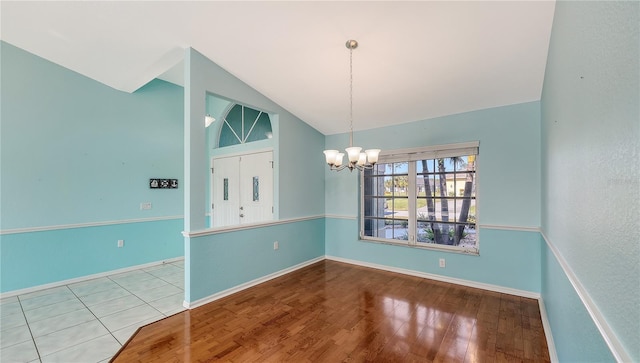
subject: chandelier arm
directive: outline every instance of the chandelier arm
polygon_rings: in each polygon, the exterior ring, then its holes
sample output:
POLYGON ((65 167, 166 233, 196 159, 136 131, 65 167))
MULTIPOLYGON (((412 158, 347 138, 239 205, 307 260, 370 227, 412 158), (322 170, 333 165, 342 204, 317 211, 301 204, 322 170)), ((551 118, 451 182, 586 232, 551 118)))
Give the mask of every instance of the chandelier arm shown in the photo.
POLYGON ((366 170, 370 170, 374 168, 375 164, 371 164, 359 165, 356 164, 355 166, 358 170, 362 171, 366 170))
POLYGON ((344 169, 348 166, 348 164, 344 164, 342 165, 338 167, 337 167, 334 165, 330 165, 330 170, 335 171, 340 171, 344 169))

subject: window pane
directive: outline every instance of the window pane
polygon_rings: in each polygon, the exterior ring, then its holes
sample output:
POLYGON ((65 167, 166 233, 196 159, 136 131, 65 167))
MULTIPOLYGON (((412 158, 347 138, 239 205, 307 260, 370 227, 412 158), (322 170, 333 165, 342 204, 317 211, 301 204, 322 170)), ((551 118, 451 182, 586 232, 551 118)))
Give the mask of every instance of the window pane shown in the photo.
POLYGON ((448 221, 455 221, 456 219, 456 200, 452 199, 442 199, 441 202, 442 203, 440 213, 441 211, 441 221, 447 222, 448 221))
POLYGON ((463 223, 476 224, 475 214, 476 208, 475 203, 476 203, 475 199, 463 199, 458 201, 460 207, 459 212, 456 219, 457 222, 463 223))
POLYGON ((269 138, 268 134, 272 133, 272 130, 269 115, 264 112, 260 114, 258 121, 255 124, 251 126, 254 129, 245 130, 245 133, 249 133, 246 137, 246 142, 250 142, 267 139, 269 138))
POLYGON ((219 147, 223 147, 233 145, 239 144, 241 142, 240 141, 229 125, 225 122, 222 126, 222 129, 219 138, 219 147))
POLYGON ((468 225, 462 225, 462 233, 458 246, 465 247, 477 247, 476 229, 472 228, 468 225))
POLYGON ((369 218, 364 218, 364 235, 367 236, 381 238, 386 238, 386 229, 385 221, 381 219, 369 218))
POLYGON ((437 173, 434 177, 434 195, 438 197, 442 196, 446 196, 446 182, 445 178, 443 174, 437 173))
POLYGON ((443 173, 447 172, 448 171, 453 171, 453 164, 446 159, 435 159, 434 161, 433 168, 431 168, 431 163, 429 163, 430 168, 430 172, 443 173))
POLYGON ((401 240, 408 240, 408 228, 407 230, 408 222, 406 219, 394 219, 392 220, 387 220, 387 224, 386 229, 385 238, 401 240))
POLYGON ((385 186, 385 182, 384 177, 373 177, 365 179, 365 189, 364 191, 365 195, 378 196, 384 194, 385 186))
POLYGON ((399 163, 393 163, 393 168, 392 173, 395 174, 407 174, 408 172, 408 162, 403 162, 399 163))
POLYGON ((386 210, 387 204, 384 198, 366 197, 364 199, 364 217, 373 217, 384 218, 386 210))
POLYGON ((390 195, 392 194, 394 189, 393 186, 394 186, 393 181, 393 177, 389 176, 385 176, 381 178, 385 181, 383 182, 384 186, 384 192, 380 194, 390 195))
POLYGON ((387 198, 387 209, 386 214, 392 214, 396 217, 402 216, 403 218, 407 218, 408 214, 408 197, 396 197, 394 198, 387 198))
POLYGON ((467 170, 468 158, 467 156, 459 156, 461 157, 457 157, 457 162, 455 166, 456 167, 455 170, 458 171, 465 171, 467 170))
POLYGON ((416 167, 417 173, 432 173, 436 170, 434 164, 435 160, 431 159, 427 160, 421 160, 416 162, 416 167))
POLYGON ((448 245, 453 245, 454 224, 449 223, 434 223, 434 230, 435 242, 433 242, 437 244, 448 245))
POLYGON ((475 172, 470 172, 468 173, 464 173, 464 184, 459 188, 463 190, 461 196, 466 197, 471 197, 475 198, 475 172))
POLYGON ((417 197, 426 197, 428 196, 433 198, 435 195, 435 181, 433 175, 418 175, 416 178, 416 187, 417 197))
POLYGON ((429 243, 433 243, 434 239, 432 227, 433 222, 426 221, 426 216, 420 216, 425 218, 419 218, 416 224, 416 238, 417 242, 429 243))
POLYGON ((435 221, 435 210, 432 199, 422 198, 418 198, 416 205, 416 221, 435 221))
POLYGON ((393 173, 393 164, 391 163, 386 163, 388 164, 383 164, 384 168, 381 168, 378 170, 380 174, 389 175, 393 173))
MULTIPOLYGON (((241 125, 242 139, 245 140, 249 134, 249 132, 254 123, 258 118, 260 111, 247 107, 242 107, 243 111, 243 116, 241 121, 243 124, 241 125)), ((263 138, 266 137, 262 134, 263 138)))
POLYGON ((236 104, 229 111, 225 117, 228 124, 239 138, 243 138, 242 129, 243 106, 236 104))
POLYGON ((259 178, 258 176, 254 176, 253 179, 253 201, 259 201, 259 178))
POLYGON ((455 224, 454 230, 453 239, 454 246, 470 247, 476 247, 476 236, 475 229, 463 224, 455 224))
POLYGON ((438 161, 438 171, 452 172, 456 169, 454 169, 455 165, 455 158, 443 158, 441 159, 437 159, 438 161))
POLYGON ((407 194, 408 182, 408 178, 405 174, 404 176, 394 176, 393 179, 393 188, 392 192, 394 195, 398 195, 405 196, 409 194, 407 194))

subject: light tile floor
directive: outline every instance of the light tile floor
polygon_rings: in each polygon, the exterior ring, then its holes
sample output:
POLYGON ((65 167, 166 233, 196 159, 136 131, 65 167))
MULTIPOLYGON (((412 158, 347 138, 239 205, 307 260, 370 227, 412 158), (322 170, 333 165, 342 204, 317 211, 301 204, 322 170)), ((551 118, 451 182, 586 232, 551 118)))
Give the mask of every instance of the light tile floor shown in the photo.
POLYGON ((43 362, 88 363, 107 362, 139 327, 184 310, 182 303, 184 299, 184 260, 150 267, 11 297, 0 300, 0 363, 43 362))

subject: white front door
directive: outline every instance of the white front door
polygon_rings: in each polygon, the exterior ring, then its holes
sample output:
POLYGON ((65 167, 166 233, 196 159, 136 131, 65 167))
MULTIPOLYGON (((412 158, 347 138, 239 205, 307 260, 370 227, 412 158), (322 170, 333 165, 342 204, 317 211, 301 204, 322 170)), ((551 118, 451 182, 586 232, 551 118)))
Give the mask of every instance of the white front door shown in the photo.
POLYGON ((264 221, 273 219, 273 151, 263 152, 229 157, 217 158, 213 160, 212 194, 213 198, 213 227, 217 227, 264 221))
POLYGON ((238 157, 229 157, 227 158, 219 158, 213 160, 213 173, 212 177, 213 189, 213 199, 212 203, 213 211, 213 227, 218 227, 232 225, 236 225, 240 223, 239 211, 240 201, 238 165, 239 161, 238 157))

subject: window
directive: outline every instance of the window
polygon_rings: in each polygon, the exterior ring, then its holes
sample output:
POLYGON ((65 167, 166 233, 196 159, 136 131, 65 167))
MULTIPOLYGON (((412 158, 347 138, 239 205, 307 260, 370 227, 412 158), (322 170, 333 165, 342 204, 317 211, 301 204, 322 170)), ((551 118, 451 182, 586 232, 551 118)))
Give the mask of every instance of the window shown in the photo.
POLYGON ((478 253, 478 243, 476 223, 477 210, 476 195, 476 157, 478 153, 478 141, 473 143, 457 144, 387 152, 382 154, 374 168, 362 173, 361 202, 361 239, 472 253, 478 253))
POLYGON ((268 114, 236 103, 223 118, 223 124, 221 128, 219 139, 219 147, 224 147, 233 145, 244 144, 250 142, 268 139, 272 133, 270 118, 268 114))

